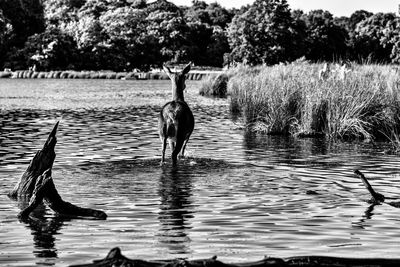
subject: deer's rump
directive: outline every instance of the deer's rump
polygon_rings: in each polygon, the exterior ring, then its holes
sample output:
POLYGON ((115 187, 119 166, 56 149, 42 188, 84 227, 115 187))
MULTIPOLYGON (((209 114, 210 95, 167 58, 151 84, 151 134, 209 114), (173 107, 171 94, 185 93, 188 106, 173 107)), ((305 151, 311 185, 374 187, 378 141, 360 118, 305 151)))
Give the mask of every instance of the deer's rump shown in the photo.
POLYGON ((194 128, 194 118, 192 113, 189 107, 185 102, 181 101, 171 101, 164 105, 160 113, 159 120, 160 133, 164 136, 170 138, 175 139, 178 135, 184 137, 185 139, 189 137, 192 132, 194 128))

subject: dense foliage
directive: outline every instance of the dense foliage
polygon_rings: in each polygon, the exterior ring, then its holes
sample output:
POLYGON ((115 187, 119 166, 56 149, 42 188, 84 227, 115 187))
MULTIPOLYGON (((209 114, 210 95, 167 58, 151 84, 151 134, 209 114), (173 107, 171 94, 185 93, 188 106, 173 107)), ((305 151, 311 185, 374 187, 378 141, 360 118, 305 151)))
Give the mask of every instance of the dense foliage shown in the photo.
POLYGON ((271 0, 267 1, 261 0, 256 0, 253 5, 249 7, 245 13, 235 16, 228 30, 228 36, 232 49, 231 56, 233 61, 243 61, 244 63, 257 64, 265 63, 266 64, 275 64, 287 60, 293 60, 296 56, 296 49, 293 45, 292 39, 296 38, 296 32, 293 27, 293 20, 290 13, 290 10, 285 0, 271 0))
POLYGON ((177 6, 165 0, 150 1, 138 0, 0 0, 0 68, 26 69, 34 65, 43 70, 56 69, 94 70, 105 69, 119 71, 138 69, 146 69, 159 66, 164 62, 178 63, 190 61, 197 65, 222 67, 223 65, 241 62, 251 65, 262 64, 271 65, 282 62, 290 62, 302 56, 309 60, 316 61, 352 60, 374 62, 400 62, 400 18, 393 13, 384 14, 380 13, 374 14, 361 10, 348 17, 335 18, 329 11, 317 10, 306 13, 299 10, 291 10, 286 0, 257 0, 251 5, 236 9, 227 9, 216 3, 209 4, 198 0, 193 0, 191 6, 177 6))

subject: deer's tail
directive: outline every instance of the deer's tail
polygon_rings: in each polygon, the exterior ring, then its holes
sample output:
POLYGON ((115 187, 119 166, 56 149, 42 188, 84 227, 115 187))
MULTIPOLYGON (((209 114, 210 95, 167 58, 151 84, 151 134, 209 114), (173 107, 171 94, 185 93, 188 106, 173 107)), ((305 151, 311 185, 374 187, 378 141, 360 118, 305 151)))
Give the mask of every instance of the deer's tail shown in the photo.
POLYGON ((175 113, 168 113, 167 122, 167 136, 171 137, 175 137, 177 133, 178 121, 176 118, 175 113))

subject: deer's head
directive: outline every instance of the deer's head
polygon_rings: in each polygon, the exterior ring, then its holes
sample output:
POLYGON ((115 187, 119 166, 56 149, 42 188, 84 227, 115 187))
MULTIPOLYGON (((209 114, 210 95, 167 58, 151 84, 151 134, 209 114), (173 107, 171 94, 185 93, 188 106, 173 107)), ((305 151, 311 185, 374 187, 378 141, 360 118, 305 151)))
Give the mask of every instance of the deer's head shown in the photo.
POLYGON ((187 64, 181 72, 172 72, 166 65, 162 65, 165 72, 171 80, 172 84, 173 101, 174 100, 179 100, 184 101, 184 99, 183 92, 186 87, 185 82, 186 78, 186 74, 190 71, 191 66, 191 62, 187 64))

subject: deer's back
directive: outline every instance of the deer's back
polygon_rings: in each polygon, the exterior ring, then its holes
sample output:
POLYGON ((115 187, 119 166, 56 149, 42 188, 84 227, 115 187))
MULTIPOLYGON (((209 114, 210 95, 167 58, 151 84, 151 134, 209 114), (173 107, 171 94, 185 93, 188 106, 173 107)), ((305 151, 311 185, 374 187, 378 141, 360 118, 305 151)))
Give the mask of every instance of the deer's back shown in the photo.
POLYGON ((189 134, 193 131, 194 127, 194 118, 192 112, 186 102, 182 101, 172 101, 165 104, 162 109, 160 113, 159 119, 159 123, 160 131, 163 131, 165 135, 171 136, 178 134, 172 131, 167 127, 174 125, 175 127, 179 125, 179 131, 182 131, 182 134, 189 134))

